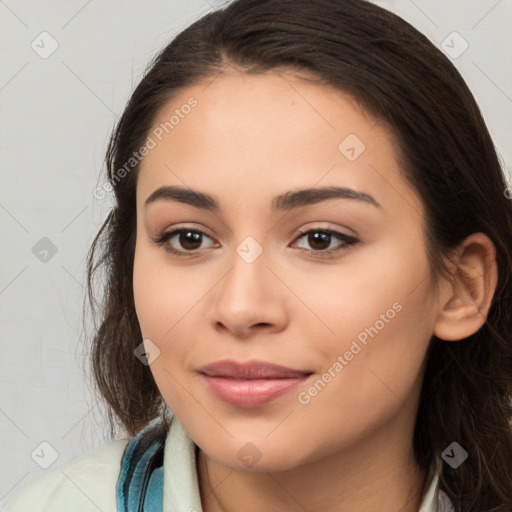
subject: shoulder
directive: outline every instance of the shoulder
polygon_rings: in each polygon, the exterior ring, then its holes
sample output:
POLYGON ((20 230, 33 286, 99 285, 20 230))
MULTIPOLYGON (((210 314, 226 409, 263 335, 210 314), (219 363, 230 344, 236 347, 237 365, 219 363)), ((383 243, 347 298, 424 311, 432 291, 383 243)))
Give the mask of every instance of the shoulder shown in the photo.
POLYGON ((103 510, 116 510, 116 485, 120 470, 120 463, 128 440, 117 440, 87 453, 69 462, 60 468, 52 470, 23 488, 5 507, 2 512, 68 512, 71 508, 75 512, 85 512, 103 510))

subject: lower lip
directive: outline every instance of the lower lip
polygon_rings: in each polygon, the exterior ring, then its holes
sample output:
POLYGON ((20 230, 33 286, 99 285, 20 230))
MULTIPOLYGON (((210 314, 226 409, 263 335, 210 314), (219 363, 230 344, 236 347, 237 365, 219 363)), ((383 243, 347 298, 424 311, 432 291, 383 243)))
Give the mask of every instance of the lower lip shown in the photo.
POLYGON ((240 408, 253 408, 260 407, 270 402, 280 396, 294 389, 306 380, 309 376, 289 378, 261 379, 254 379, 246 380, 229 378, 213 377, 201 374, 202 379, 205 383, 208 389, 219 399, 227 403, 240 408))

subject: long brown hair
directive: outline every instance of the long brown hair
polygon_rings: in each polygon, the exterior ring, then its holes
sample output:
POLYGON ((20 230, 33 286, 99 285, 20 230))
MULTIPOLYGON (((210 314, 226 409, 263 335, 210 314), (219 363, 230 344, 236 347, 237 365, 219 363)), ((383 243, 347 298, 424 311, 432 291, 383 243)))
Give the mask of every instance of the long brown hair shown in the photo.
POLYGON ((209 13, 180 33, 156 56, 133 93, 112 134, 106 157, 107 182, 115 192, 115 205, 98 232, 87 257, 88 298, 96 318, 101 319, 92 339, 92 362, 95 381, 108 406, 111 428, 117 421, 131 436, 164 411, 165 405, 148 367, 133 355, 142 338, 134 306, 132 279, 136 230, 136 204, 137 162, 127 169, 126 162, 144 145, 158 110, 184 88, 215 75, 230 65, 252 74, 278 68, 306 72, 320 84, 330 85, 348 93, 373 116, 387 123, 400 154, 401 173, 424 200, 427 250, 433 282, 450 275, 446 265, 452 249, 473 232, 483 232, 495 243, 499 280, 486 321, 479 331, 462 342, 447 342, 432 336, 413 440, 416 461, 424 470, 455 440, 470 454, 466 461, 455 470, 444 463, 439 481, 458 511, 512 511, 512 339, 512 285, 512 203, 504 194, 507 184, 492 140, 473 95, 451 61, 414 27, 393 13, 364 0, 235 0, 223 9, 209 13), (96 311, 92 280, 99 269, 105 271, 100 312, 96 311))

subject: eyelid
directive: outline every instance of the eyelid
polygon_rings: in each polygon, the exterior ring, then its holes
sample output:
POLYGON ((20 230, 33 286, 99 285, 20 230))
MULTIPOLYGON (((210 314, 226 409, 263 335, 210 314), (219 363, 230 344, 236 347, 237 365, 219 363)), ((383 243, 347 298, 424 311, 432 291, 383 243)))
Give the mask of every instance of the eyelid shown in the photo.
POLYGON ((356 238, 356 235, 354 235, 341 231, 342 228, 334 227, 328 224, 326 225, 314 225, 306 224, 306 227, 302 227, 298 229, 296 237, 312 231, 319 231, 332 233, 332 234, 344 236, 348 238, 356 238))
MULTIPOLYGON (((163 245, 167 241, 171 239, 179 233, 189 231, 198 233, 212 240, 215 240, 206 231, 200 228, 193 227, 187 226, 177 226, 163 231, 159 234, 151 238, 151 241, 159 245, 163 245)), ((194 254, 194 251, 185 251, 189 254, 194 254)))
POLYGON ((155 236, 151 238, 153 242, 154 240, 172 234, 173 236, 180 232, 185 231, 191 231, 200 233, 204 235, 213 240, 215 238, 213 235, 209 234, 208 230, 202 227, 197 227, 193 225, 176 225, 166 229, 159 230, 155 236))

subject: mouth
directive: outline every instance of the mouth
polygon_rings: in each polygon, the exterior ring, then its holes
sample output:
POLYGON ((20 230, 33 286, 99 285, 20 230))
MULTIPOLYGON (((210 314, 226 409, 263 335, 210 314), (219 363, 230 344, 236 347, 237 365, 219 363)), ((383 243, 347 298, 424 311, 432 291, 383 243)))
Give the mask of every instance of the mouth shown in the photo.
POLYGON ((236 407, 245 409, 261 407, 294 389, 308 379, 314 372, 305 370, 298 370, 262 361, 251 361, 244 363, 227 360, 223 360, 205 366, 199 369, 200 376, 207 389, 217 398, 236 407))

